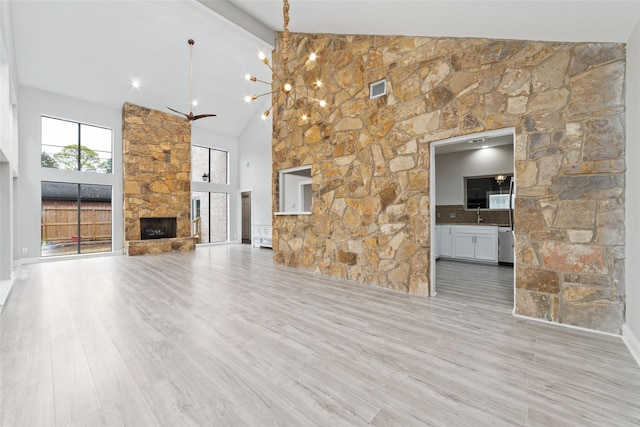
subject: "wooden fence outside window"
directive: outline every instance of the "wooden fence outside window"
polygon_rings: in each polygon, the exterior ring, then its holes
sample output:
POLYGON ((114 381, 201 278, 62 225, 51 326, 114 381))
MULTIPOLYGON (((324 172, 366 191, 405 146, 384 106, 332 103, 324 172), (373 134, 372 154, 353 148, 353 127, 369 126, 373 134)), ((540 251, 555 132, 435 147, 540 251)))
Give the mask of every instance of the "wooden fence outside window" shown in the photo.
MULTIPOLYGON (((77 207, 48 207, 42 206, 42 227, 41 234, 43 242, 66 242, 78 240, 78 211, 77 207)), ((110 240, 112 236, 112 213, 110 207, 83 207, 80 212, 81 218, 80 235, 81 240, 97 241, 98 240, 110 240)))

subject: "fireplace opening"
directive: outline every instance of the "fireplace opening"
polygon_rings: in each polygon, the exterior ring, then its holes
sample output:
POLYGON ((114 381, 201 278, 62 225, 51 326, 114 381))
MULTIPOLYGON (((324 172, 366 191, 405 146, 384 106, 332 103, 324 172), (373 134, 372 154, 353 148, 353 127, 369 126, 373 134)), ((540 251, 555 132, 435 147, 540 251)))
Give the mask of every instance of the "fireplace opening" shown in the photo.
POLYGON ((140 218, 141 240, 169 238, 175 238, 177 230, 177 219, 168 217, 158 217, 154 218, 140 218))

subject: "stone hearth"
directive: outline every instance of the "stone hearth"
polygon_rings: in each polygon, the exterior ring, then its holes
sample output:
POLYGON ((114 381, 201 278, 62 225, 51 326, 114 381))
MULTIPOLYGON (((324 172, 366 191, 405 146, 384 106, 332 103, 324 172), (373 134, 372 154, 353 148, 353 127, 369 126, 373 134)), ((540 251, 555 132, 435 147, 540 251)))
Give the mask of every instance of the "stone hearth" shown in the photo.
POLYGON ((177 116, 128 103, 123 105, 123 140, 124 186, 123 193, 125 254, 133 255, 195 249, 197 238, 190 236, 190 125, 188 121, 177 116), (142 239, 140 221, 144 218, 175 218, 175 237, 169 238, 142 239))

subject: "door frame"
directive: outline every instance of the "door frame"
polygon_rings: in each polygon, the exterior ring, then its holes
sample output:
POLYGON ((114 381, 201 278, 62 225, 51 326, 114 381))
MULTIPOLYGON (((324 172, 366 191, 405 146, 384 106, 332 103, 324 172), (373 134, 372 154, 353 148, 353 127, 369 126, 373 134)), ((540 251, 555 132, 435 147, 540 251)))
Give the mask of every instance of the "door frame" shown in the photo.
POLYGON ((241 237, 237 240, 242 244, 242 226, 243 216, 242 193, 249 193, 251 202, 250 215, 250 220, 251 246, 255 245, 254 244, 254 239, 253 230, 254 218, 253 211, 254 213, 253 202, 253 192, 251 188, 246 189, 242 189, 238 190, 238 226, 238 235, 241 237))
MULTIPOLYGON (((430 145, 429 197, 430 215, 430 231, 431 249, 435 247, 436 204, 436 174, 435 151, 436 147, 458 143, 478 138, 490 138, 513 135, 514 163, 514 179, 517 181, 515 166, 516 138, 516 131, 515 127, 510 127, 501 129, 471 134, 463 135, 431 142, 430 145)), ((430 250, 430 296, 435 296, 437 293, 435 276, 436 278, 436 263, 435 250, 430 250)), ((514 266, 514 287, 513 291, 514 297, 514 311, 515 309, 515 263, 514 266)))

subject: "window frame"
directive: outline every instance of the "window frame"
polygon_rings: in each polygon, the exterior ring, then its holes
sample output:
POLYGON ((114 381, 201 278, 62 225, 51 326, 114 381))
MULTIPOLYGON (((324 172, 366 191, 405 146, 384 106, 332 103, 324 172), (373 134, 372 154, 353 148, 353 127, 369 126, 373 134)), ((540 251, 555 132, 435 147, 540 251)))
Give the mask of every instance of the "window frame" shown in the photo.
POLYGON ((113 175, 114 143, 114 130, 108 127, 91 124, 79 121, 61 118, 43 114, 40 117, 40 134, 41 160, 40 167, 53 170, 68 171, 96 174, 113 175), (46 147, 55 147, 63 149, 72 145, 71 143, 64 146, 60 146, 48 144, 44 144, 45 135, 44 132, 44 124, 45 120, 51 120, 73 124, 77 127, 76 131, 77 143, 76 147, 77 159, 76 169, 44 166, 43 163, 43 155, 46 154, 53 158, 55 154, 51 155, 43 149, 46 147), (83 147, 92 151, 98 154, 98 159, 102 159, 98 153, 108 153, 102 150, 95 150, 83 144, 82 131, 83 127, 106 130, 110 132, 109 141, 109 157, 105 159, 103 163, 110 161, 108 170, 102 171, 98 169, 94 170, 83 170, 82 165, 82 159, 83 147))
MULTIPOLYGON (((464 205, 464 209, 468 211, 474 210, 487 211, 489 210, 494 211, 501 211, 510 210, 507 208, 490 208, 490 203, 489 194, 486 194, 485 203, 486 207, 469 207, 469 191, 468 180, 486 180, 494 184, 496 175, 505 175, 506 190, 502 190, 502 194, 508 195, 509 191, 509 181, 514 178, 514 173, 502 173, 500 174, 474 176, 467 176, 463 177, 464 205)), ((493 185, 489 191, 498 191, 503 187, 498 184, 498 190, 493 190, 493 185)))

